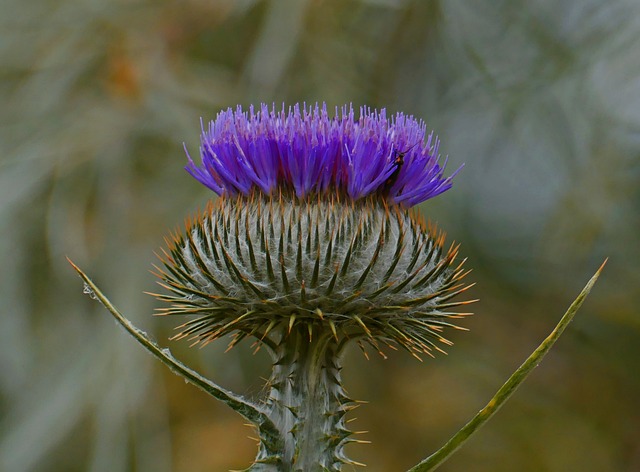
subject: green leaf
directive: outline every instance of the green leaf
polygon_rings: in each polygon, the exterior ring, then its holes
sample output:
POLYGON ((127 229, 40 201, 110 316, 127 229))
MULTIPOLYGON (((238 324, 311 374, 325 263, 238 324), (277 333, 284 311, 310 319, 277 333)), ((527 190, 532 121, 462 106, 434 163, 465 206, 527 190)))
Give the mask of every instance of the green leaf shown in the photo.
POLYGON ((144 332, 133 325, 125 316, 121 314, 87 275, 68 258, 69 262, 83 280, 85 284, 85 293, 100 301, 121 325, 147 350, 175 373, 215 398, 223 402, 252 423, 258 426, 261 434, 267 441, 263 442, 277 448, 281 440, 280 434, 273 423, 259 406, 242 397, 223 388, 188 367, 175 358, 167 348, 162 348, 156 343, 144 332))
POLYGON ((492 417, 511 396, 521 384, 541 361, 559 338, 567 326, 572 320, 596 282, 607 261, 606 259, 598 270, 588 282, 582 291, 574 301, 551 333, 502 386, 494 396, 478 414, 456 433, 444 446, 408 471, 409 472, 426 472, 433 471, 443 463, 492 417))

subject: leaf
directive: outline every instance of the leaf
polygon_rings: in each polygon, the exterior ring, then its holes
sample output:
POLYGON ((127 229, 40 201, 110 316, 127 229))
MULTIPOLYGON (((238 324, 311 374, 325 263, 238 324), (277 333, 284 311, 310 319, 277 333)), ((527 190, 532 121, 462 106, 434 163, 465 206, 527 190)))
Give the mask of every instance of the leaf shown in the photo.
POLYGON ((260 432, 264 439, 263 444, 271 444, 275 450, 282 441, 281 435, 273 423, 259 406, 242 397, 219 386, 188 367, 175 358, 167 348, 162 348, 156 343, 144 332, 136 327, 123 315, 115 307, 87 275, 68 258, 67 259, 83 280, 85 284, 84 291, 93 299, 99 300, 122 326, 147 350, 175 373, 210 395, 226 404, 249 421, 258 426, 260 432))
POLYGON ((457 450, 495 414, 511 396, 549 351, 572 320, 596 282, 607 261, 606 259, 574 301, 551 333, 502 386, 494 396, 479 413, 463 427, 444 445, 437 451, 412 468, 407 472, 429 472, 434 470, 444 462, 457 450))

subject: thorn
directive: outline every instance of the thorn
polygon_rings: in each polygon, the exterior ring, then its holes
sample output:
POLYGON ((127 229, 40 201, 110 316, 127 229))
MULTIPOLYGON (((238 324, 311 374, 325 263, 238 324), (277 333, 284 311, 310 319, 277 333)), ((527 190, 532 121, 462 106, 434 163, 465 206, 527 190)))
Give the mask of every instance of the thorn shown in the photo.
MULTIPOLYGON (((359 444, 371 444, 371 441, 367 440, 352 439, 348 439, 347 442, 359 444)), ((356 434, 358 433, 353 433, 356 434)), ((364 465, 363 463, 362 465, 364 465)))
POLYGON ((363 329, 369 338, 373 338, 372 335, 371 331, 369 329, 363 321, 358 315, 354 315, 353 318, 363 329))
POLYGON ((300 292, 300 296, 301 302, 303 305, 306 301, 306 295, 305 282, 303 279, 301 282, 300 292))
POLYGON ((333 334, 336 341, 339 341, 336 328, 334 322, 331 320, 328 321, 331 330, 333 334))
POLYGON ((604 268, 607 263, 609 259, 609 257, 607 257, 603 262, 599 268, 596 273, 599 275, 604 268))
POLYGON ((362 351, 364 356, 367 360, 370 360, 369 356, 360 340, 359 341, 358 339, 357 344, 362 351))
POLYGON ((264 340, 273 327, 275 326, 276 322, 275 320, 272 320, 266 328, 264 333, 260 339, 263 340, 264 340))

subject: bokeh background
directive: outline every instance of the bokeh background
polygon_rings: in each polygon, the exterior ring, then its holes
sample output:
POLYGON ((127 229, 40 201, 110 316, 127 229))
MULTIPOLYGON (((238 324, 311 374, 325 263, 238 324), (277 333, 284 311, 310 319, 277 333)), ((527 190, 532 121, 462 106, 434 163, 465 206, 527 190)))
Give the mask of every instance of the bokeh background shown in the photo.
MULTIPOLYGON (((197 154, 200 122, 235 104, 327 101, 330 107, 350 103, 407 112, 425 120, 439 134, 451 171, 466 163, 452 190, 422 206, 422 211, 459 242, 473 272, 476 316, 465 321, 470 333, 455 332, 449 355, 420 363, 403 353, 367 361, 357 352, 348 352, 344 376, 351 396, 370 402, 356 411, 352 425, 374 444, 350 446, 350 454, 373 472, 404 471, 436 449, 483 405, 548 332, 605 257, 610 258, 604 274, 578 316, 553 351, 501 412, 440 470, 447 471, 640 471, 640 30, 640 3, 636 0, 291 0, 269 1, 245 0, 2 0, 0 12, 0 471, 181 472, 221 471, 248 467, 257 450, 243 419, 165 370, 119 329, 100 305, 82 293, 82 284, 64 259, 67 255, 87 271, 125 314, 167 346, 174 320, 150 316, 158 302, 142 292, 157 289, 150 269, 164 236, 213 196, 184 172, 183 141, 197 154)), ((226 387, 251 396, 259 395, 269 361, 244 345, 225 355, 223 342, 198 350, 174 341, 175 354, 226 387)))

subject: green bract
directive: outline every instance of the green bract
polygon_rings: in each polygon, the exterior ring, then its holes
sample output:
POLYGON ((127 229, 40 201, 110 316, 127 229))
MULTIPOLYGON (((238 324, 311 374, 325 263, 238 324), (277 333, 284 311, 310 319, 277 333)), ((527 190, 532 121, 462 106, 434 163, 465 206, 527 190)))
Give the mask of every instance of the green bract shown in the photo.
POLYGON ((457 247, 444 248, 444 235, 422 221, 415 213, 372 198, 355 201, 337 195, 297 199, 285 192, 270 196, 255 192, 248 196, 222 197, 191 221, 183 234, 173 235, 163 258, 164 268, 158 274, 171 294, 157 296, 173 305, 159 310, 164 314, 189 316, 176 338, 188 338, 197 343, 206 343, 233 332, 232 345, 249 335, 268 345, 276 345, 293 330, 302 330, 310 340, 325 333, 331 334, 340 349, 349 340, 368 343, 380 352, 381 345, 400 346, 417 355, 441 349, 440 345, 450 343, 441 335, 444 328, 457 328, 450 320, 466 315, 451 310, 466 303, 450 299, 468 288, 461 281, 465 273, 461 263, 456 263, 457 247))

